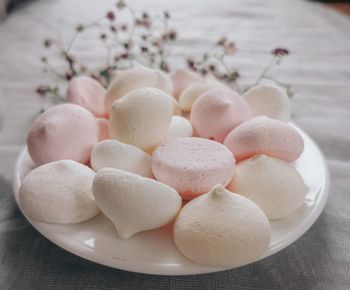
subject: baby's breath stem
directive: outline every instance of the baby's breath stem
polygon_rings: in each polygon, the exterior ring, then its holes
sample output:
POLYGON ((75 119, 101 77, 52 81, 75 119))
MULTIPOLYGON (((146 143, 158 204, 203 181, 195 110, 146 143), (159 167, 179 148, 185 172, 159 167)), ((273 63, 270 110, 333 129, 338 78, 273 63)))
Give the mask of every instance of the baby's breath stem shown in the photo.
MULTIPOLYGON (((229 69, 224 60, 225 56, 224 53, 222 56, 218 58, 218 59, 220 63, 223 67, 228 75, 230 75, 232 73, 230 69, 229 69)), ((231 82, 233 85, 238 94, 240 94, 242 93, 239 85, 237 80, 238 78, 239 77, 232 79, 231 82)))
POLYGON ((68 46, 66 50, 67 52, 68 53, 69 53, 75 41, 76 40, 79 33, 77 32, 76 31, 74 35, 71 40, 71 41, 68 46))
MULTIPOLYGON (((186 58, 188 68, 203 76, 211 73, 219 80, 225 82, 241 95, 245 88, 241 87, 239 71, 231 66, 229 57, 234 56, 237 50, 235 43, 223 36, 205 51, 199 58, 188 58, 182 54, 175 54, 171 52, 173 43, 177 38, 177 31, 170 28, 170 14, 166 11, 156 15, 141 11, 135 11, 122 0, 118 0, 115 7, 110 9, 104 16, 90 23, 77 25, 67 46, 63 41, 61 33, 56 39, 45 39, 43 44, 45 48, 55 47, 63 60, 61 66, 53 67, 45 56, 40 59, 46 65, 45 72, 49 72, 68 81, 73 77, 83 74, 87 74, 101 82, 106 87, 111 80, 113 70, 129 68, 138 64, 162 70, 166 72, 170 72, 169 59, 180 55, 186 58), (80 34, 94 27, 99 27, 99 36, 107 51, 107 61, 100 67, 94 70, 78 61, 72 53, 72 48, 80 34), (129 19, 124 23, 117 22, 125 16, 129 19)), ((285 88, 290 96, 292 92, 290 85, 274 80, 271 75, 272 69, 280 64, 284 56, 290 54, 287 48, 276 48, 271 52, 273 57, 269 64, 262 70, 254 85, 259 84, 262 79, 268 79, 285 88)), ((47 95, 53 96, 57 102, 65 99, 60 94, 57 86, 53 87, 49 85, 38 87, 37 93, 45 98, 43 103, 46 107, 47 95)))
POLYGON ((261 80, 268 77, 268 73, 278 64, 280 63, 281 59, 281 57, 279 56, 273 56, 272 60, 270 62, 262 71, 255 82, 254 85, 255 86, 259 84, 261 80))

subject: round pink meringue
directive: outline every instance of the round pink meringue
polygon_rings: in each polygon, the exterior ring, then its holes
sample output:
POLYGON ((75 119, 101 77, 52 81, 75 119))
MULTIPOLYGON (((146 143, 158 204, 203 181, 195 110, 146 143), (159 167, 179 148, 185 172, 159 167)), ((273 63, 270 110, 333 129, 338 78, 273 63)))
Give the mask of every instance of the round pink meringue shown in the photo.
POLYGON ((94 146, 98 141, 99 135, 98 125, 95 117, 87 110, 80 106, 73 104, 63 104, 54 107, 48 110, 37 118, 31 128, 27 140, 28 150, 33 161, 38 165, 44 164, 53 161, 65 159, 69 159, 83 163, 88 162, 92 150, 94 146))
POLYGON ((103 118, 98 118, 97 120, 99 128, 99 141, 101 141, 107 139, 112 139, 110 138, 109 129, 109 121, 103 118))
POLYGON ((264 154, 289 162, 296 160, 300 156, 303 151, 304 143, 302 138, 298 131, 284 122, 263 116, 255 117, 232 130, 225 139, 224 143, 231 151, 234 155, 237 161, 245 159, 257 154, 264 154))
POLYGON ((175 98, 178 99, 181 93, 189 86, 196 83, 203 81, 203 79, 197 74, 188 70, 183 69, 179 69, 175 71, 170 75, 174 88, 174 93, 173 93, 175 98))
POLYGON ((97 117, 101 117, 105 116, 104 98, 106 94, 106 90, 99 82, 92 78, 87 76, 77 76, 72 79, 69 83, 66 99, 67 101, 81 106, 85 108, 91 112, 97 117))
POLYGON ((197 100, 193 103, 190 119, 195 131, 198 136, 214 140, 222 143, 227 135, 234 127, 247 120, 251 117, 251 112, 246 102, 236 93, 226 88, 214 88, 199 96, 197 100))
POLYGON ((217 142, 201 138, 191 137, 184 137, 172 140, 161 145, 154 151, 152 158, 152 167, 153 173, 158 180, 174 188, 181 194, 184 199, 191 199, 199 195, 207 192, 215 185, 219 184, 227 186, 234 174, 235 162, 233 155, 225 146, 217 142))

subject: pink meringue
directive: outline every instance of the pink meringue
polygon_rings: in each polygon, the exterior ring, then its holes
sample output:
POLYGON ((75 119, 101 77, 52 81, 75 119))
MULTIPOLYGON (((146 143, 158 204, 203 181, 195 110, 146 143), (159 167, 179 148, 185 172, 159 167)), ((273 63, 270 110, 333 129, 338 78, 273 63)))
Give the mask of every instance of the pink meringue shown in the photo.
POLYGON ((92 78, 87 76, 77 76, 72 79, 69 83, 66 99, 69 102, 82 106, 88 110, 97 117, 104 117, 105 115, 104 99, 106 94, 106 90, 99 82, 92 78))
POLYGON ((252 118, 252 119, 238 126, 229 133, 224 142, 224 145, 228 147, 234 155, 237 161, 243 160, 257 154, 263 154, 283 160, 287 162, 291 162, 297 159, 303 151, 304 143, 302 138, 298 131, 284 122, 263 116, 262 116, 252 118))
POLYGON ((159 146, 154 152, 152 158, 152 167, 153 173, 158 180, 174 188, 181 194, 184 199, 191 199, 201 194, 209 191, 214 185, 221 184, 225 186, 229 183, 233 176, 235 165, 235 161, 231 152, 224 146, 217 142, 201 138, 191 137, 182 137, 166 142, 159 146))
POLYGON ((48 110, 37 118, 31 128, 27 140, 28 150, 33 161, 38 165, 58 160, 69 159, 83 163, 88 162, 92 150, 94 146, 98 141, 98 125, 94 116, 87 110, 80 106, 73 104, 63 104, 54 107, 48 110))
POLYGON ((98 118, 97 121, 99 129, 99 139, 97 140, 101 141, 107 139, 112 139, 110 138, 109 129, 109 121, 103 118, 98 118))
POLYGON ((190 119, 195 131, 198 136, 214 140, 219 142, 223 142, 226 136, 234 127, 247 120, 251 117, 251 112, 246 102, 236 93, 226 88, 218 88, 210 90, 198 97, 198 99, 193 103, 190 119))

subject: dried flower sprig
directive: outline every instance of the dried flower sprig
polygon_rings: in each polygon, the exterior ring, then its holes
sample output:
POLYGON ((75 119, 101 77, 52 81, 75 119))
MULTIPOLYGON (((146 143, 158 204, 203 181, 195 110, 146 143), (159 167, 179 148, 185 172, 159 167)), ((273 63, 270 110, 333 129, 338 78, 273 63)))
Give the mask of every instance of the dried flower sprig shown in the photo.
POLYGON ((238 83, 239 76, 239 71, 227 64, 226 60, 230 57, 235 55, 237 48, 233 41, 229 41, 226 37, 222 37, 217 41, 215 45, 198 58, 197 59, 191 58, 187 58, 187 66, 194 71, 199 72, 203 76, 210 74, 214 75, 217 79, 222 81, 230 85, 239 93, 241 93, 241 89, 238 83))
MULTIPOLYGON (((85 24, 80 23, 75 28, 74 35, 69 43, 66 47, 60 42, 50 38, 45 39, 43 44, 46 49, 55 50, 63 61, 63 67, 59 70, 53 66, 47 56, 41 58, 44 68, 44 72, 53 73, 56 77, 68 81, 72 78, 78 75, 88 75, 97 80, 107 88, 111 80, 113 72, 117 69, 123 69, 133 67, 136 63, 168 72, 170 68, 168 61, 170 54, 170 45, 177 39, 177 32, 168 24, 171 17, 170 13, 166 11, 159 15, 152 15, 146 12, 136 12, 123 1, 119 0, 113 8, 106 13, 105 16, 91 23, 85 24), (96 28, 100 30, 99 39, 105 47, 107 52, 105 64, 99 68, 94 69, 85 64, 81 63, 77 56, 72 53, 72 48, 75 42, 83 33, 87 33, 96 28), (129 21, 120 23, 116 20, 123 14, 127 14, 129 21)), ((37 89, 38 94, 45 98, 49 97, 53 97, 54 101, 61 101, 65 99, 59 93, 57 84, 53 86, 45 85, 37 89), (45 94, 43 94, 42 88, 45 88, 45 94)))
POLYGON ((43 98, 44 100, 41 110, 41 112, 42 114, 45 110, 47 99, 47 95, 51 95, 51 98, 52 96, 54 102, 57 103, 64 102, 65 100, 65 99, 60 92, 58 86, 39 86, 36 90, 37 94, 43 98))
POLYGON ((275 68, 280 65, 282 61, 285 56, 289 55, 289 50, 284 48, 276 48, 271 51, 272 56, 273 56, 271 61, 262 71, 254 84, 254 85, 258 85, 261 81, 266 80, 272 81, 274 83, 285 89, 288 96, 291 97, 295 94, 294 93, 289 84, 286 84, 273 78, 271 74, 274 68, 275 68))
MULTIPOLYGON (((221 37, 212 48, 196 59, 192 58, 187 58, 187 65, 189 69, 198 72, 204 76, 208 74, 213 74, 217 79, 226 83, 239 93, 241 94, 248 90, 251 86, 242 88, 239 83, 240 74, 238 69, 229 64, 228 59, 234 56, 238 49, 234 42, 229 40, 225 37, 221 37)), ((254 87, 264 80, 268 80, 277 84, 285 89, 287 94, 291 97, 293 93, 290 86, 274 79, 271 74, 273 69, 280 65, 285 56, 289 55, 289 51, 284 48, 276 48, 271 52, 272 56, 272 61, 262 70, 254 84, 254 87)))
MULTIPOLYGON (((50 38, 44 39, 43 46, 48 50, 55 50, 64 64, 60 68, 53 66, 48 56, 42 56, 41 61, 44 66, 44 72, 53 74, 61 80, 69 81, 74 77, 80 75, 88 75, 97 80, 106 87, 110 84, 114 71, 118 69, 124 69, 132 67, 137 64, 170 72, 171 47, 178 37, 177 32, 170 24, 171 16, 169 12, 165 11, 160 14, 153 14, 143 11, 135 11, 122 0, 119 0, 104 16, 94 22, 76 25, 73 36, 66 47, 63 42, 50 38), (100 67, 94 68, 82 63, 72 51, 75 41, 84 33, 90 33, 99 30, 99 38, 106 51, 106 59, 100 67), (128 19, 125 23, 124 19, 128 19)), ((236 55, 237 47, 234 42, 222 36, 213 46, 199 57, 195 58, 183 56, 188 68, 205 76, 209 74, 226 83, 239 93, 243 93, 247 88, 242 88, 239 83, 240 73, 232 64, 232 57, 236 55)), ((264 68, 258 77, 254 85, 258 84, 264 80, 269 80, 285 88, 290 97, 293 93, 289 85, 279 82, 272 77, 271 73, 274 68, 280 65, 283 58, 290 53, 286 48, 277 48, 272 51, 273 57, 269 65, 264 68)), ((65 101, 65 97, 60 93, 59 85, 40 85, 36 91, 44 100, 44 107, 49 98, 56 103, 65 101)))

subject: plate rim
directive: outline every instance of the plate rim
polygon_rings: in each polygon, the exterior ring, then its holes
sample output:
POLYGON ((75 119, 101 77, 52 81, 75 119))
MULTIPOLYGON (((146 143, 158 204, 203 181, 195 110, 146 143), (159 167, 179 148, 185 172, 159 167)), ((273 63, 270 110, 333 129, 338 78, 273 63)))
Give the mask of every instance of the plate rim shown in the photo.
MULTIPOLYGON (((52 233, 41 229, 37 224, 31 222, 30 218, 22 209, 18 200, 18 193, 21 182, 20 170, 19 169, 28 150, 25 144, 16 158, 12 184, 14 198, 19 209, 29 224, 33 227, 43 236, 57 246, 72 254, 84 259, 85 260, 90 261, 116 269, 145 274, 154 275, 166 275, 170 276, 189 275, 212 273, 233 269, 235 269, 230 267, 226 268, 222 268, 203 266, 202 271, 185 271, 177 270, 178 266, 171 268, 167 264, 167 271, 163 267, 161 273, 159 270, 159 264, 155 264, 146 270, 140 271, 140 267, 145 264, 134 261, 126 264, 121 261, 115 260, 107 260, 95 254, 97 252, 85 248, 67 245, 64 239, 53 237, 52 233)), ((322 198, 317 203, 317 207, 300 223, 296 227, 293 232, 291 232, 285 235, 282 242, 269 251, 266 251, 260 258, 248 264, 254 263, 275 254, 289 246, 306 233, 317 220, 322 212, 329 197, 330 181, 330 176, 328 166, 325 157, 316 142, 304 131, 293 123, 289 123, 309 139, 308 141, 314 146, 323 164, 324 178, 324 182, 322 188, 322 198)))

